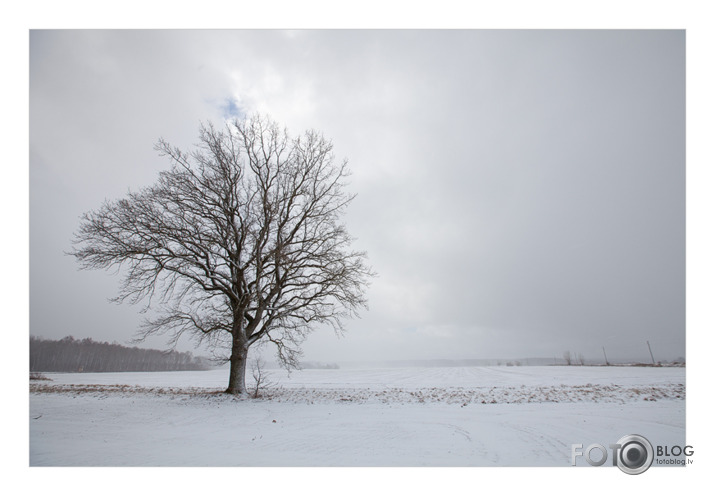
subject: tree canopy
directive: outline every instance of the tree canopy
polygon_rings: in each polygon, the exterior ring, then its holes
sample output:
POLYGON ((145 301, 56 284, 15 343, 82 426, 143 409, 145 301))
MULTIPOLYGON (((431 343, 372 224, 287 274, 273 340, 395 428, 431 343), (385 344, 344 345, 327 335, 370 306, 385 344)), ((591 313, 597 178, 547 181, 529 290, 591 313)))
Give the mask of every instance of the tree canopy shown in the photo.
POLYGON ((340 218, 355 195, 346 193, 347 161, 335 162, 332 143, 314 130, 293 139, 272 120, 259 116, 244 120, 236 120, 219 129, 210 124, 200 127, 198 146, 187 153, 162 139, 155 145, 158 152, 170 160, 171 168, 160 173, 157 183, 118 200, 105 202, 99 209, 84 214, 74 240, 73 255, 83 269, 122 268, 123 277, 116 301, 143 302, 156 310, 140 331, 142 335, 170 332, 173 342, 187 332, 216 346, 230 347, 231 368, 228 393, 245 393, 245 365, 248 348, 261 340, 275 343, 280 361, 287 366, 297 366, 301 342, 316 325, 327 324, 342 333, 344 319, 355 316, 360 308, 366 308, 365 288, 373 272, 366 263, 366 253, 351 249, 352 238, 340 218))

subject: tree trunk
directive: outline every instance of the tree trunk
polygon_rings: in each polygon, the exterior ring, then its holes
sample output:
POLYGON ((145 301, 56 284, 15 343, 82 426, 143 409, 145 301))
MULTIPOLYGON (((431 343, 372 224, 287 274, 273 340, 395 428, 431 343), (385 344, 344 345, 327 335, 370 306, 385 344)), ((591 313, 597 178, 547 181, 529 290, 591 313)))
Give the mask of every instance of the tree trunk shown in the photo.
POLYGON ((248 347, 244 344, 240 343, 238 339, 234 338, 230 360, 229 384, 225 392, 229 394, 239 395, 243 395, 247 394, 246 383, 246 370, 248 351, 248 347))

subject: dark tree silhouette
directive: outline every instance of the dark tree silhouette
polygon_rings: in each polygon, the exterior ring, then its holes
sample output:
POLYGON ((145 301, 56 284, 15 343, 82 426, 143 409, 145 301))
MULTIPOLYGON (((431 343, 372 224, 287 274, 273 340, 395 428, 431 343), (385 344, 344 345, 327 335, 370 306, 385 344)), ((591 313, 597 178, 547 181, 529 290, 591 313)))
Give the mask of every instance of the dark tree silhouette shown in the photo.
POLYGON ((229 350, 230 371, 228 393, 245 394, 246 363, 249 347, 263 339, 275 343, 280 361, 287 367, 297 366, 302 339, 318 324, 329 324, 342 333, 344 318, 355 316, 361 307, 366 307, 364 290, 372 273, 364 253, 350 249, 352 239, 339 219, 354 196, 346 193, 347 162, 335 163, 331 142, 312 130, 293 140, 270 119, 256 117, 242 121, 236 120, 220 130, 211 125, 200 127, 198 147, 187 153, 161 139, 155 148, 171 160, 171 168, 161 173, 157 183, 85 214, 75 235, 73 255, 83 269, 123 268, 124 274, 117 301, 145 302, 148 309, 158 299, 157 316, 147 320, 139 335, 169 332, 174 343, 185 331, 229 350))
POLYGON ((164 351, 123 346, 117 343, 98 342, 88 338, 80 340, 68 336, 60 340, 48 340, 30 336, 30 372, 116 372, 141 371, 206 370, 210 368, 207 360, 193 356, 190 352, 164 351))

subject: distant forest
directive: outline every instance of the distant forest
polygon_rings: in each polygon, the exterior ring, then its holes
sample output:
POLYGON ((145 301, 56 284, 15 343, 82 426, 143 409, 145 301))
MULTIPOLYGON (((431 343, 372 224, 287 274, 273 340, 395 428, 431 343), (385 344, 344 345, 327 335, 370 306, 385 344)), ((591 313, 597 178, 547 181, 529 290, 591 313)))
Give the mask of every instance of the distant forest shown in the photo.
POLYGON ((195 357, 189 352, 165 351, 122 346, 116 343, 98 342, 88 338, 79 340, 69 336, 56 341, 34 337, 30 337, 30 372, 117 372, 150 371, 206 370, 212 367, 206 358, 195 357))

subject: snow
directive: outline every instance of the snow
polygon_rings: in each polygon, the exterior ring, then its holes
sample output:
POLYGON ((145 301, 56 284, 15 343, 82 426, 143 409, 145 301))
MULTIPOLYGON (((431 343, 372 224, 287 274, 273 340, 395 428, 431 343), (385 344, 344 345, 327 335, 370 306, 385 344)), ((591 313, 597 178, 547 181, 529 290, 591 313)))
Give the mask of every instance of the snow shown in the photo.
POLYGON ((274 385, 259 399, 242 399, 216 393, 225 387, 228 371, 83 374, 45 374, 53 380, 32 382, 30 398, 30 464, 34 466, 532 466, 571 466, 571 444, 610 444, 627 434, 642 434, 654 445, 685 445, 685 368, 610 367, 486 367, 340 370, 268 371, 274 385))

